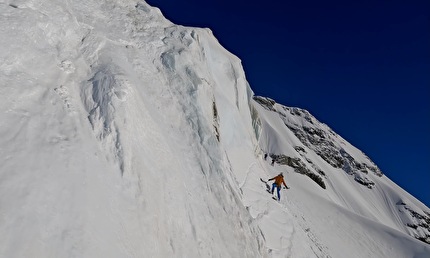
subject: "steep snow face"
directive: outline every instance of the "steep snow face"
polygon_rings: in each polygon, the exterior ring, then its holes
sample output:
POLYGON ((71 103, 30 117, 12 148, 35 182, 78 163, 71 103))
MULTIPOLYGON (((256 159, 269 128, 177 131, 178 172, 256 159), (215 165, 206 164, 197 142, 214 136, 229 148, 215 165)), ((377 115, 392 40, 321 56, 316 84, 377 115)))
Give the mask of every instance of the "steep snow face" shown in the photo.
POLYGON ((0 204, 0 257, 245 257, 265 256, 264 240, 259 229, 241 202, 239 193, 233 186, 233 167, 221 145, 224 141, 234 146, 234 140, 244 134, 254 135, 248 131, 250 120, 248 104, 250 94, 239 60, 223 49, 208 30, 179 27, 164 19, 158 10, 141 1, 0 1, 0 10, 0 31, 1 125, 0 204))

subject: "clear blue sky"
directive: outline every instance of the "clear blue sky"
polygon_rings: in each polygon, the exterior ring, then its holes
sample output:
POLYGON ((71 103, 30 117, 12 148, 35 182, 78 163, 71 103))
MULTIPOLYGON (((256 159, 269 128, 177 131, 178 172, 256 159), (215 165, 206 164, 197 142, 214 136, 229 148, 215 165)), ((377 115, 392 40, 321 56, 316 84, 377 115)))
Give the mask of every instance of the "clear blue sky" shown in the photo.
POLYGON ((247 79, 256 95, 269 97, 284 105, 305 108, 339 134, 368 155, 388 177, 430 207, 430 1, 392 1, 321 1, 315 0, 307 1, 269 0, 263 1, 225 0, 147 0, 149 4, 158 7, 168 19, 177 24, 189 26, 210 28, 223 46, 242 60, 247 79))

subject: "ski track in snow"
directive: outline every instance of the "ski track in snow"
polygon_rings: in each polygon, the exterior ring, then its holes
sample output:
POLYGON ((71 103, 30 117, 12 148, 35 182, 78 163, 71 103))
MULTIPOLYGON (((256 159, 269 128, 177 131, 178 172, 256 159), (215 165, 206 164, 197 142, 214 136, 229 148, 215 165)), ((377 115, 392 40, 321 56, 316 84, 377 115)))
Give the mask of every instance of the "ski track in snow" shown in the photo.
POLYGON ((298 223, 303 231, 305 232, 309 239, 314 245, 315 246, 311 246, 312 249, 317 257, 331 258, 330 257, 329 252, 327 247, 322 244, 320 239, 316 236, 312 229, 313 228, 311 224, 306 221, 304 213, 300 210, 300 208, 295 204, 296 203, 291 201, 291 197, 287 198, 288 206, 289 206, 292 214, 294 218, 296 218, 298 223), (317 250, 314 250, 316 246, 317 250))
MULTIPOLYGON (((295 253, 295 249, 293 252, 293 246, 300 237, 296 237, 297 234, 298 226, 300 231, 305 233, 310 242, 313 243, 310 247, 315 257, 331 257, 327 252, 327 247, 324 246, 313 232, 312 233, 311 226, 306 221, 304 215, 296 205, 291 200, 288 191, 282 191, 281 196, 281 202, 278 202, 271 199, 271 194, 267 195, 266 186, 260 188, 263 192, 261 198, 266 200, 263 207, 257 203, 254 204, 260 206, 260 211, 254 218, 259 222, 264 234, 275 234, 268 229, 265 233, 265 223, 269 220, 276 224, 281 230, 281 234, 276 239, 268 241, 268 246, 278 246, 270 248, 272 257, 305 257, 304 253, 295 253), (275 219, 280 215, 274 215, 277 213, 284 213, 283 217, 287 217, 286 221, 282 222, 275 219), (295 217, 299 224, 296 224, 291 222, 295 217)), ((263 171, 264 178, 273 177, 268 173, 275 174, 279 168, 277 167, 269 166, 265 161, 258 161, 250 166, 247 173, 247 178, 260 178, 263 171)), ((246 185, 246 180, 245 180, 242 185, 246 185)))

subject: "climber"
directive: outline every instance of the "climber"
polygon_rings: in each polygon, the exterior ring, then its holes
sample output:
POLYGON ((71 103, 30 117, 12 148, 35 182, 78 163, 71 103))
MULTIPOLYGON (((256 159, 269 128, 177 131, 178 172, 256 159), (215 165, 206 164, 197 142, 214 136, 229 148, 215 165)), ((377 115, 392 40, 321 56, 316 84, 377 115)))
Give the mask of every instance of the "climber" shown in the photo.
POLYGON ((270 179, 268 179, 268 181, 275 180, 275 181, 272 185, 271 193, 273 194, 275 186, 277 189, 277 193, 278 201, 280 201, 280 192, 282 184, 287 188, 285 189, 289 189, 289 188, 286 184, 284 180, 283 173, 280 173, 280 174, 270 179))

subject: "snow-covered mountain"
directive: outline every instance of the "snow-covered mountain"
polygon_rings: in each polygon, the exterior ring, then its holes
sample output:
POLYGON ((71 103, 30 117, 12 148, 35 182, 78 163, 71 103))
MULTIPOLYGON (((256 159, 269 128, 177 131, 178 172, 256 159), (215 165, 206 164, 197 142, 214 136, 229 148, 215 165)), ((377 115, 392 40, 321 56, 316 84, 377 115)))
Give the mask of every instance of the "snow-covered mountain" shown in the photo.
POLYGON ((430 209, 388 179, 369 158, 304 110, 282 106, 267 98, 254 96, 246 80, 240 60, 222 47, 208 29, 192 28, 175 25, 164 18, 159 10, 141 1, 124 0, 48 1, 0 0, 0 118, 0 257, 430 257, 430 209), (284 173, 289 190, 282 190, 280 203, 271 199, 264 181, 280 172, 284 173))

